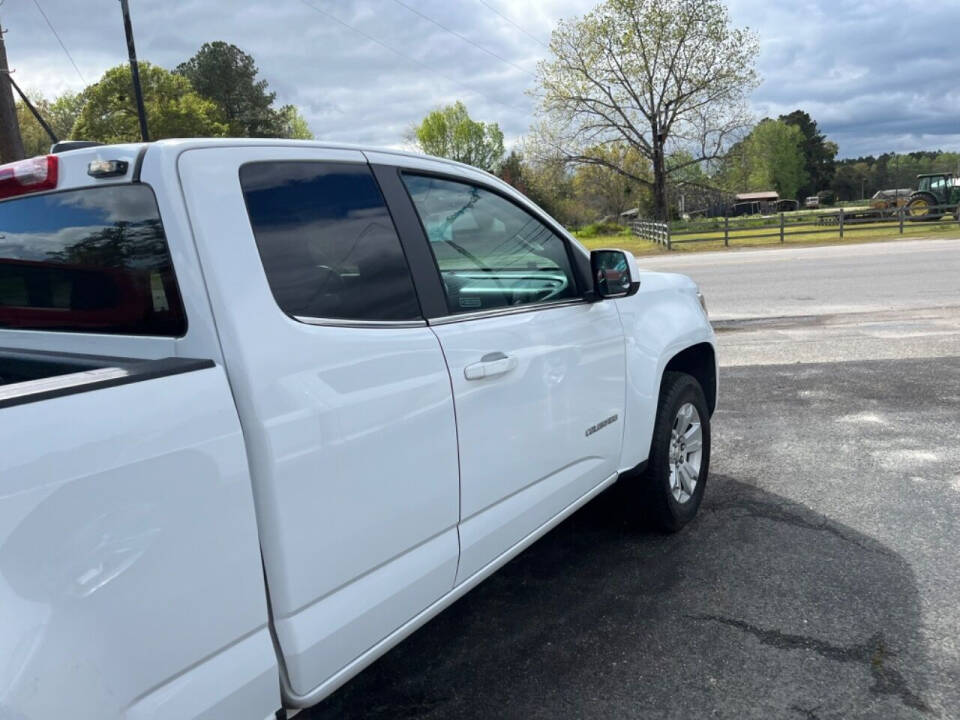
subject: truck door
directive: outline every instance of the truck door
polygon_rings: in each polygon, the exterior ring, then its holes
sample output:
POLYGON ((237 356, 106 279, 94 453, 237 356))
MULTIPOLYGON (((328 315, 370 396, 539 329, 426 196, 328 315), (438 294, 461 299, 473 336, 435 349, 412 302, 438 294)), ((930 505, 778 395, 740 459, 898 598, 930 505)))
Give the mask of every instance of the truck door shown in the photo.
POLYGON ((622 437, 625 390, 624 335, 616 306, 611 302, 587 303, 577 282, 567 241, 520 204, 497 192, 495 186, 410 171, 400 175, 418 213, 446 295, 447 315, 429 320, 443 347, 451 375, 459 431, 461 483, 460 560, 457 583, 466 579, 617 472, 622 437))
POLYGON ((179 171, 230 379, 248 448, 262 551, 275 629, 285 667, 288 694, 313 697, 335 682, 337 672, 366 662, 366 652, 453 587, 458 559, 459 484, 455 422, 450 384, 440 344, 422 316, 400 239, 371 170, 360 152, 316 148, 236 147, 189 150, 180 157, 179 171))

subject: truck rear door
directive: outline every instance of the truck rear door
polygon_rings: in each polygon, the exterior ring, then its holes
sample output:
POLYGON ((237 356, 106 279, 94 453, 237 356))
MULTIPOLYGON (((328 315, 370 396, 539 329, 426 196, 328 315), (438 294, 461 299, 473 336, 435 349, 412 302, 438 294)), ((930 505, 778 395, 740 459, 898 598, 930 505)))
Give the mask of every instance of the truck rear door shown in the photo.
POLYGON ((423 318, 402 245, 373 175, 362 153, 335 149, 248 147, 192 149, 180 155, 179 172, 248 448, 263 554, 276 633, 286 669, 288 696, 315 697, 371 655, 364 653, 454 587, 458 559, 459 487, 456 430, 450 382, 439 342, 423 318))

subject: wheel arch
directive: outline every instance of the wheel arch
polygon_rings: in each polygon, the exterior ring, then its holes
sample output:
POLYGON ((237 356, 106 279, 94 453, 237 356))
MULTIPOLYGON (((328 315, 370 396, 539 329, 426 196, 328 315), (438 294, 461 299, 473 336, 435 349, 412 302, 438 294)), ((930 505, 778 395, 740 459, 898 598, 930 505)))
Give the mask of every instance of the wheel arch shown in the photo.
POLYGON ((703 390, 711 417, 716 407, 717 397, 717 368, 715 351, 713 345, 708 342, 701 342, 686 348, 676 353, 666 364, 660 378, 660 387, 662 387, 663 379, 667 372, 682 372, 690 375, 696 379, 703 390))

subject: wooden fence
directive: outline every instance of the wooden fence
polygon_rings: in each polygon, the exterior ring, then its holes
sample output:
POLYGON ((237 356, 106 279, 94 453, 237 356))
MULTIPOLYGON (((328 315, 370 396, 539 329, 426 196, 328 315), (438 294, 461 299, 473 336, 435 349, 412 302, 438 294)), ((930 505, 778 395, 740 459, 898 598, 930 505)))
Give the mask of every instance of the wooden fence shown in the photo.
POLYGON ((667 224, 643 220, 631 221, 630 226, 635 235, 672 249, 675 244, 705 242, 721 242, 725 248, 740 241, 765 239, 780 242, 808 235, 821 235, 834 232, 841 240, 851 233, 869 230, 897 229, 901 236, 912 227, 919 228, 948 224, 960 227, 960 214, 955 206, 939 205, 929 207, 930 219, 914 217, 906 207, 884 210, 863 208, 853 209, 844 208, 816 213, 781 213, 763 218, 718 218, 711 223, 701 223, 699 228, 670 228, 667 224))
POLYGON ((660 222, 644 220, 635 220, 628 223, 634 235, 655 243, 664 245, 669 249, 671 248, 670 229, 668 224, 660 222))

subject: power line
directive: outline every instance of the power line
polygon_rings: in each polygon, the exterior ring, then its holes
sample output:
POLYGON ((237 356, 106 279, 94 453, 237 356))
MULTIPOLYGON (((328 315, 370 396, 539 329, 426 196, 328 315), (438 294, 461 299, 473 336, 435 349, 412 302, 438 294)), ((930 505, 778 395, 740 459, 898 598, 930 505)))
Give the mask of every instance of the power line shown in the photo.
POLYGON ((514 68, 530 76, 536 78, 535 74, 530 72, 508 60, 452 29, 446 26, 409 5, 401 0, 392 0, 396 3, 407 9, 411 12, 439 27, 450 34, 455 36, 489 55, 514 68))
POLYGON ((37 0, 33 0, 35 5, 59 43, 82 82, 86 85, 87 82, 59 34, 37 0))
POLYGON ((313 5, 306 0, 300 0, 305 6, 325 16, 369 40, 429 72, 434 74, 463 89, 478 95, 488 101, 518 112, 526 113, 528 110, 494 99, 436 70, 430 66, 392 47, 366 32, 342 20, 331 13, 313 5))
POLYGON ((478 2, 486 7, 515 28, 520 31, 545 48, 549 49, 549 45, 538 38, 515 22, 484 0, 476 0, 478 2))

